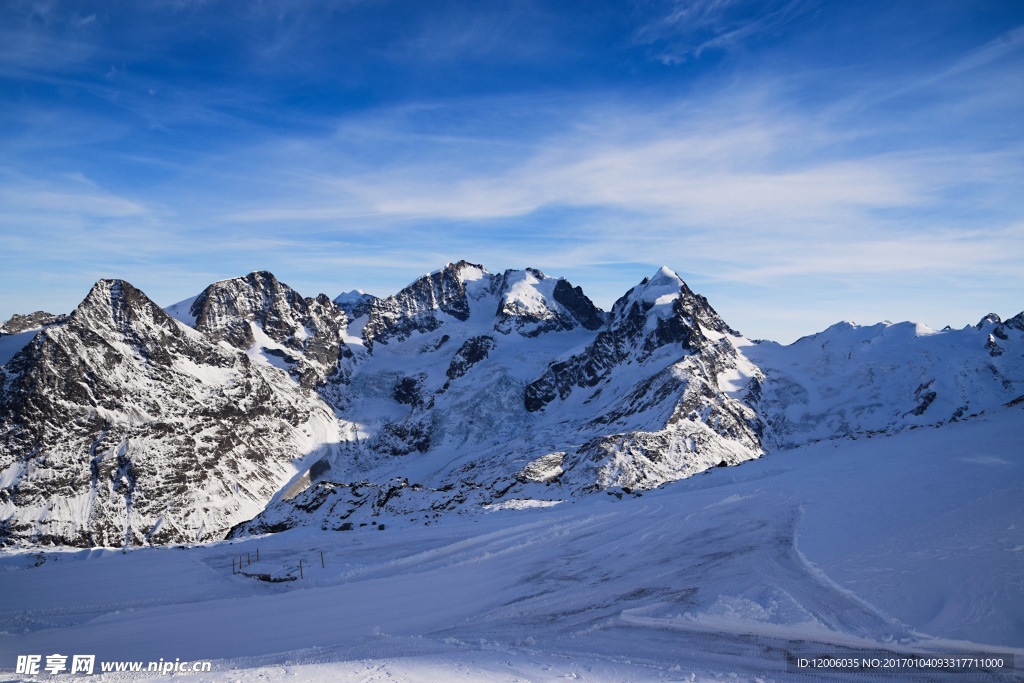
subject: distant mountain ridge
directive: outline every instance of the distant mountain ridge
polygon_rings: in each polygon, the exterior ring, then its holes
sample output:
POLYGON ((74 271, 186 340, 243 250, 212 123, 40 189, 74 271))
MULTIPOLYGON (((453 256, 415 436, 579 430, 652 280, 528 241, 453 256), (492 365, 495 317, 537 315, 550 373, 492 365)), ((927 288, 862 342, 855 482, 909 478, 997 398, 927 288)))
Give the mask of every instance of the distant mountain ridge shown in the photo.
POLYGON ((908 323, 858 327, 844 322, 787 346, 746 339, 667 267, 625 293, 608 312, 598 309, 579 286, 532 268, 493 274, 480 265, 459 261, 420 278, 392 296, 378 298, 356 291, 336 297, 304 297, 265 271, 226 280, 164 310, 124 280, 101 280, 69 317, 38 313, 13 319, 0 328, 9 360, 0 367, 0 543, 98 545, 193 542, 309 524, 340 530, 393 514, 428 519, 479 506, 557 500, 604 491, 624 495, 819 439, 849 438, 965 419, 1024 396, 1024 312, 1004 321, 992 313, 966 329, 937 331, 908 323))

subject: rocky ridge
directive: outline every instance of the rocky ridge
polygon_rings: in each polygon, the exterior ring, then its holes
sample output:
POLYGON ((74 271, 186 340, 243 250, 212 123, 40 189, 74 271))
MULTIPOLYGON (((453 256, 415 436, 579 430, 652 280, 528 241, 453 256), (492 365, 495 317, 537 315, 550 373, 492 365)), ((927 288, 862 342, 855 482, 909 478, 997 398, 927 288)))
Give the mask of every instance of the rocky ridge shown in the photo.
POLYGON ((17 334, 61 323, 66 320, 67 315, 63 314, 56 315, 43 311, 38 311, 28 314, 16 314, 4 323, 0 325, 0 336, 17 334))
POLYGON ((0 371, 0 466, 4 484, 0 491, 0 533, 5 539, 84 546, 196 541, 222 537, 228 528, 256 514, 295 473, 293 459, 327 448, 337 429, 333 415, 281 372, 253 362, 245 352, 233 351, 174 320, 136 288, 121 280, 101 280, 64 323, 44 329, 0 371))
POLYGON ((730 327, 706 300, 665 267, 630 290, 604 313, 577 286, 532 268, 493 273, 463 260, 424 276, 392 296, 304 297, 265 271, 214 283, 197 296, 162 310, 127 282, 102 280, 69 318, 49 321, 0 371, 0 542, 99 545, 188 542, 311 524, 339 530, 383 522, 390 514, 425 520, 485 506, 552 501, 604 491, 626 496, 719 466, 735 465, 770 452, 824 438, 850 438, 961 419, 1024 396, 1024 313, 1005 321, 992 314, 968 329, 935 331, 908 323, 859 327, 845 323, 787 346, 749 340, 730 327))

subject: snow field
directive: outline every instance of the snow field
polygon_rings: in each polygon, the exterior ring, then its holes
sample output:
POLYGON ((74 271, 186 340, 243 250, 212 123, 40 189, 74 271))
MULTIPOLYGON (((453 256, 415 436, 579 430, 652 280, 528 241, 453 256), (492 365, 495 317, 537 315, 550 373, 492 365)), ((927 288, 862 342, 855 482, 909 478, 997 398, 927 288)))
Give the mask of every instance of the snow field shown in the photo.
MULTIPOLYGON (((185 548, 0 553, 0 672, 13 672, 17 654, 87 653, 101 660, 214 659, 214 681, 331 680, 809 680, 786 669, 786 656, 858 652, 876 647, 895 652, 1005 652, 1024 660, 1024 523, 1024 447, 1018 439, 1024 411, 1019 406, 941 429, 918 429, 889 437, 820 443, 681 481, 641 495, 593 495, 545 508, 527 507, 450 515, 429 526, 396 516, 345 533, 298 529, 271 536, 185 548), (301 558, 304 578, 270 583, 250 575, 296 577, 301 558), (232 575, 232 559, 248 553, 254 563, 232 575)), ((949 674, 947 681, 1020 680, 1011 674, 949 674)), ((871 675, 838 673, 833 680, 868 681, 871 675)), ((933 673, 925 678, 901 673, 899 680, 944 680, 933 673)), ((153 680, 198 680, 183 676, 153 680)))

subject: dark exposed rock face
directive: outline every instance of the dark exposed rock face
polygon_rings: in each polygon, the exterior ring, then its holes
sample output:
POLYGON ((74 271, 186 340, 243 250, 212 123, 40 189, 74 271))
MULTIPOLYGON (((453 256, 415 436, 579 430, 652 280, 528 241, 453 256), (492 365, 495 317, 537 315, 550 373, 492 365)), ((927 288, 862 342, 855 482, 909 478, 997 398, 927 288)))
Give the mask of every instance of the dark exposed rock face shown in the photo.
POLYGON ((909 414, 920 416, 924 414, 937 397, 937 393, 931 389, 935 383, 933 380, 918 386, 914 393, 915 397, 918 401, 918 404, 909 414))
POLYGON ((496 347, 495 338, 488 336, 477 336, 469 339, 458 349, 447 370, 446 374, 449 380, 455 380, 465 375, 472 367, 486 358, 489 352, 496 347))
POLYGON ((373 448, 378 452, 390 455, 407 455, 415 451, 422 453, 428 451, 431 445, 432 428, 428 418, 421 416, 416 416, 411 418, 384 424, 374 439, 373 448))
POLYGON ((707 329, 722 334, 737 335, 735 331, 728 327, 704 298, 696 295, 674 275, 661 270, 654 280, 646 280, 619 299, 613 307, 606 327, 599 332, 594 342, 581 353, 550 365, 544 375, 527 386, 524 397, 525 406, 530 412, 540 410, 557 398, 566 399, 575 388, 586 389, 595 387, 617 367, 629 360, 643 362, 659 349, 670 347, 678 351, 678 356, 701 349, 708 341, 703 330, 707 329), (668 301, 662 301, 658 295, 668 297, 668 301))
POLYGON ((15 314, 7 321, 0 326, 0 336, 21 333, 29 330, 42 328, 61 323, 67 319, 67 315, 63 314, 56 315, 41 311, 37 311, 32 313, 23 315, 19 314, 15 314))
POLYGON ((223 340, 240 349, 248 349, 256 343, 254 324, 275 342, 295 351, 291 373, 305 388, 322 387, 330 377, 345 382, 350 372, 344 361, 352 359, 354 353, 341 341, 340 332, 349 322, 343 310, 324 295, 313 298, 305 298, 267 272, 255 272, 244 277, 221 281, 211 285, 195 299, 190 311, 195 319, 195 328, 212 340, 223 340))
POLYGON ((509 270, 494 279, 492 287, 499 299, 494 330, 502 334, 516 332, 525 337, 535 337, 550 331, 568 331, 580 326, 594 331, 604 323, 602 312, 585 295, 580 287, 573 288, 565 279, 550 279, 537 269, 528 268, 524 271, 509 270), (531 286, 542 282, 546 285, 535 289, 531 286), (540 293, 547 292, 550 298, 540 293))
POLYGON ((5 538, 83 546, 192 541, 220 537, 228 528, 257 511, 286 479, 291 458, 302 454, 304 439, 298 428, 318 419, 326 425, 331 416, 316 412, 293 383, 284 383, 259 371, 244 353, 226 350, 176 322, 138 290, 121 280, 100 280, 65 324, 44 330, 0 372, 0 470, 17 471, 18 476, 0 492, 0 503, 9 503, 21 512, 5 525, 5 538))
POLYGON ((442 323, 440 313, 463 322, 468 319, 470 312, 463 272, 467 270, 482 270, 483 267, 461 261, 419 279, 393 296, 374 300, 369 307, 369 318, 363 330, 363 337, 370 349, 376 343, 387 343, 392 340, 403 341, 416 332, 427 332, 437 329, 442 323))
POLYGON ((999 315, 994 313, 989 313, 980 320, 975 327, 979 330, 983 329, 987 324, 991 324, 998 325, 1001 323, 1001 319, 999 315))
POLYGON ((423 384, 426 377, 425 373, 420 373, 414 376, 406 376, 401 378, 396 384, 392 394, 395 401, 402 404, 410 405, 414 407, 422 406, 424 402, 423 395, 423 384))
POLYGON ((573 287, 567 280, 559 279, 556 283, 553 294, 556 301, 560 304, 585 328, 592 331, 600 328, 605 323, 602 313, 584 293, 581 287, 573 287))

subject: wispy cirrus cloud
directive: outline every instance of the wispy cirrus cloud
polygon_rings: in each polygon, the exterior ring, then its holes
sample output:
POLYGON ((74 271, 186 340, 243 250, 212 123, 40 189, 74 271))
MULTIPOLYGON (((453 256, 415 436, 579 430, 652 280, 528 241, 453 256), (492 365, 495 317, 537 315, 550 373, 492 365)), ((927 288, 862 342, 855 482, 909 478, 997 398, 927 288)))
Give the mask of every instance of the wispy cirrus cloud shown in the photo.
POLYGON ((0 169, 0 215, 18 215, 21 225, 26 222, 41 223, 51 220, 55 214, 101 218, 120 218, 145 215, 148 211, 142 204, 100 187, 94 182, 80 173, 69 173, 58 179, 46 180, 31 179, 12 171, 0 169))
POLYGON ((960 176, 967 167, 973 170, 970 182, 1000 184, 994 174, 1013 165, 1019 154, 996 156, 939 149, 851 153, 861 142, 854 131, 833 129, 807 114, 758 103, 758 98, 727 98, 711 107, 678 107, 652 114, 621 106, 602 106, 561 116, 575 121, 568 129, 520 140, 512 150, 471 136, 434 139, 411 130, 399 131, 389 121, 386 133, 374 133, 365 122, 338 135, 341 140, 351 137, 404 139, 406 147, 431 150, 415 157, 381 155, 369 168, 359 161, 333 168, 329 158, 344 158, 346 150, 330 145, 298 145, 268 153, 276 166, 296 168, 300 157, 317 170, 296 179, 306 186, 302 201, 258 206, 222 216, 228 221, 312 221, 350 218, 405 221, 482 221, 523 217, 555 207, 607 210, 689 229, 758 230, 780 235, 843 230, 859 222, 864 228, 879 221, 878 213, 940 206, 951 187, 968 183, 960 176), (751 116, 752 106, 763 110, 751 116))
POLYGON ((956 76, 982 67, 992 62, 1009 55, 1024 47, 1024 24, 1005 32, 959 59, 950 67, 933 78, 936 80, 956 76))
POLYGON ((775 31, 807 12, 815 3, 811 0, 767 0, 759 3, 746 0, 668 0, 654 5, 656 17, 638 29, 634 37, 638 43, 652 46, 658 59, 667 64, 679 64, 691 58, 699 58, 703 52, 712 49, 727 49, 753 37, 775 31))
POLYGON ((262 2, 251 5, 175 0, 93 8, 13 0, 0 10, 0 245, 0 317, 16 310, 10 282, 62 278, 69 302, 97 275, 123 275, 162 302, 185 298, 213 280, 265 267, 306 293, 362 287, 383 295, 451 259, 470 258, 495 270, 532 265, 572 279, 605 305, 662 263, 678 269, 718 305, 738 311, 735 325, 759 335, 785 337, 771 326, 795 314, 777 303, 797 297, 808 331, 835 321, 828 305, 855 297, 864 319, 915 317, 924 283, 951 283, 944 297, 978 295, 961 308, 1004 306, 1021 287, 1020 180, 1024 175, 1019 78, 1023 19, 993 0, 981 11, 960 3, 923 13, 873 1, 865 8, 806 0, 708 0, 575 3, 262 2), (976 29, 966 19, 1000 15, 976 29), (904 301, 906 314, 885 309, 904 301))

